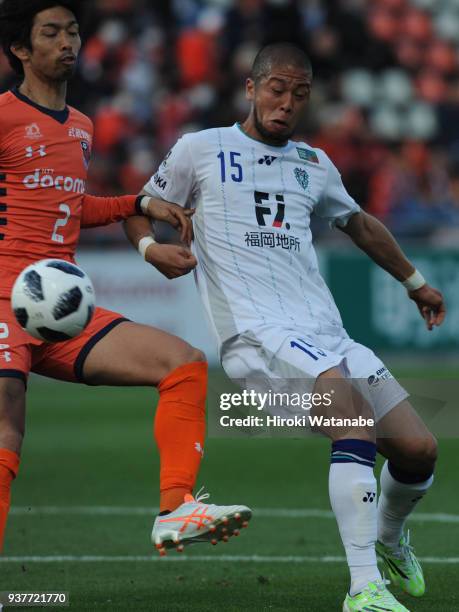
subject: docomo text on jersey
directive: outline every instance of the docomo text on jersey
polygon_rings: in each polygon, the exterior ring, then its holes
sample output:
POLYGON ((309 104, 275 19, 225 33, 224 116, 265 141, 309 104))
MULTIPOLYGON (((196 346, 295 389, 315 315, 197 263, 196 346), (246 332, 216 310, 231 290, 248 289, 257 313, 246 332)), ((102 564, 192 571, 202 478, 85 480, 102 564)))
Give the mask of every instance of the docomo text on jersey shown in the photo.
POLYGON ((47 188, 54 188, 59 191, 72 192, 80 194, 84 194, 86 191, 86 183, 83 179, 70 177, 61 175, 54 177, 52 173, 48 172, 40 176, 40 170, 37 169, 34 174, 29 175, 24 178, 23 182, 26 188, 30 189, 47 188))

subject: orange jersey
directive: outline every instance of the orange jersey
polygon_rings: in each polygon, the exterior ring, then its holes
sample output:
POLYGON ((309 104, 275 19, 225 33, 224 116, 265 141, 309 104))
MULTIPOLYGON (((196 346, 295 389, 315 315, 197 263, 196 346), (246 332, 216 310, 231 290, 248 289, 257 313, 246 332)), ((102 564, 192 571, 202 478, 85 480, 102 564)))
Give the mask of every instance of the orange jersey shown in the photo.
POLYGON ((89 118, 75 109, 68 106, 64 111, 52 111, 34 103, 14 89, 0 96, 0 297, 10 297, 11 288, 18 274, 30 263, 44 258, 57 258, 73 261, 81 226, 92 227, 121 220, 136 213, 136 196, 126 196, 119 198, 97 198, 85 194, 87 175, 93 139, 93 124, 89 118))
POLYGON ((72 261, 79 236, 82 199, 85 189, 89 159, 93 136, 93 125, 89 118, 72 108, 57 112, 39 107, 17 92, 10 91, 0 96, 0 297, 9 297, 12 284, 21 270, 35 260, 47 258, 60 258, 72 261))

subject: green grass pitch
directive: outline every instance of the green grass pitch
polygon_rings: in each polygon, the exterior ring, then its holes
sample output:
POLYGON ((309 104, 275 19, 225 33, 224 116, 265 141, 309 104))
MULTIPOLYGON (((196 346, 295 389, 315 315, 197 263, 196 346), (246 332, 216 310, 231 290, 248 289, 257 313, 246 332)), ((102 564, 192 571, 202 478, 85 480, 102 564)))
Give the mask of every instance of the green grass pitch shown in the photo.
MULTIPOLYGON (((148 540, 158 499, 158 459, 151 435, 156 393, 147 389, 94 389, 35 379, 30 384, 27 433, 20 476, 13 486, 13 511, 9 521, 3 559, 0 563, 0 591, 70 591, 71 610, 233 611, 288 610, 327 611, 340 609, 349 581, 343 556, 335 522, 330 517, 327 487, 329 445, 325 440, 209 439, 199 481, 211 493, 214 503, 243 503, 260 510, 240 537, 214 547, 203 545, 188 548, 184 560, 174 551, 160 561, 148 540), (47 561, 43 558, 67 556, 72 560, 47 561)), ((424 565, 428 587, 427 595, 418 601, 400 594, 400 599, 411 611, 459 611, 458 571, 459 567, 459 497, 456 484, 459 471, 458 440, 442 440, 435 487, 418 511, 424 514, 410 524, 412 540, 420 557, 429 558, 424 565)), ((221 384, 221 374, 213 373, 213 386, 221 384)))

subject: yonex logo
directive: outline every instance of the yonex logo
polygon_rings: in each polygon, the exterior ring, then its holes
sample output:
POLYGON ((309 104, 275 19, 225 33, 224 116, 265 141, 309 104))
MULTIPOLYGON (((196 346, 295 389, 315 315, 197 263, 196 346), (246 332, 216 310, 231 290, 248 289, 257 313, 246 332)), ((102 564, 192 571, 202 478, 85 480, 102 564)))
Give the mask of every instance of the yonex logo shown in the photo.
POLYGON ((84 179, 75 179, 71 177, 65 177, 61 175, 55 177, 50 174, 46 174, 40 177, 40 171, 36 170, 34 174, 26 176, 23 181, 24 185, 29 189, 48 188, 54 188, 59 191, 72 192, 82 194, 86 192, 86 185, 84 179))
POLYGON ((271 166, 273 162, 277 159, 277 157, 264 155, 264 157, 258 160, 258 164, 262 165, 265 164, 268 166, 271 166))
POLYGON ((363 498, 362 501, 365 503, 371 503, 374 501, 376 494, 377 493, 371 492, 366 492, 366 494, 363 498))

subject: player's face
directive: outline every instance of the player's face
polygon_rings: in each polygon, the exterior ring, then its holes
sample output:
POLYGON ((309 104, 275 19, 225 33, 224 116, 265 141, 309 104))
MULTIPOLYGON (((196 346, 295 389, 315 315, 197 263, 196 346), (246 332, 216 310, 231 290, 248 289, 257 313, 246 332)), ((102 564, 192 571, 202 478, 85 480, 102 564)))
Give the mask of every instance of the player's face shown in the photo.
POLYGON ((32 52, 28 51, 28 57, 25 62, 37 75, 52 81, 66 81, 73 75, 76 67, 76 62, 81 46, 78 24, 73 13, 63 7, 57 6, 38 13, 35 18, 31 33, 31 42, 32 52))
POLYGON ((254 126, 264 141, 280 144, 285 143, 293 134, 300 117, 309 99, 312 81, 312 75, 304 70, 295 67, 285 66, 274 66, 268 75, 255 84, 250 78, 247 83, 247 96, 253 105, 253 118, 254 126))

